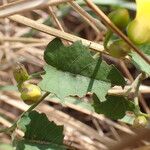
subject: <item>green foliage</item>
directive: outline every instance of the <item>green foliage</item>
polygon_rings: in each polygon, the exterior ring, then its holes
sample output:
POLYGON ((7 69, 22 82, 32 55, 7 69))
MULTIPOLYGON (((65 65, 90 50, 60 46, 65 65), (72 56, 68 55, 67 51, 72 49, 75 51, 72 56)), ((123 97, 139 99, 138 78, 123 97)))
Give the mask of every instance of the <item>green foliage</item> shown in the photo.
MULTIPOLYGON (((65 46, 60 39, 56 38, 48 44, 44 53, 44 59, 47 64, 44 67, 45 73, 42 77, 42 81, 39 83, 39 87, 35 85, 28 83, 31 77, 36 77, 43 72, 34 74, 30 77, 23 65, 19 64, 14 71, 14 76, 18 84, 18 90, 20 91, 22 99, 27 102, 35 102, 26 112, 25 111, 19 120, 14 123, 12 127, 8 128, 10 130, 2 130, 6 132, 13 131, 18 128, 24 132, 24 136, 20 138, 15 137, 13 143, 17 150, 66 150, 66 148, 63 144, 64 135, 63 134, 63 126, 58 126, 53 122, 49 121, 45 114, 32 111, 42 100, 51 93, 49 97, 51 100, 56 101, 64 105, 73 104, 81 108, 86 109, 90 112, 95 112, 99 114, 103 114, 112 119, 121 121, 129 124, 133 124, 138 127, 147 125, 147 114, 142 113, 138 104, 129 100, 124 96, 114 96, 108 95, 108 91, 111 87, 116 85, 124 87, 126 83, 124 78, 118 69, 113 65, 109 65, 104 61, 103 61, 101 56, 95 59, 90 51, 88 47, 84 46, 80 40, 68 46, 65 46), (84 97, 89 92, 93 93, 93 99, 89 98, 92 103, 83 101, 84 97), (136 114, 137 109, 141 116, 125 114, 128 110, 136 114), (42 97, 41 94, 40 88, 46 92, 42 97), (26 80, 27 84, 23 85, 26 80), (141 114, 145 114, 142 117, 141 114)), ((107 46, 107 45, 114 32, 108 29, 104 42, 104 48, 106 48, 110 55, 114 57, 121 58, 125 57, 130 51, 129 45, 120 39, 107 46)), ((112 22, 119 28, 124 31, 130 20, 130 19, 127 9, 118 9, 117 11, 111 12, 109 16, 112 22)), ((133 64, 141 71, 147 73, 150 77, 150 67, 136 52, 131 52, 130 54, 133 64)), ((94 3, 101 5, 110 5, 131 7, 126 5, 130 3, 123 0, 108 0, 102 1, 98 0, 94 0, 94 3)), ((150 55, 150 44, 138 46, 149 58, 150 55)), ((15 86, 5 86, 7 87, 0 86, 0 91, 7 90, 16 90, 15 86)), ((136 78, 138 79, 138 83, 135 88, 135 97, 138 96, 139 85, 140 85, 142 79, 136 78)), ((0 149, 7 150, 5 149, 12 150, 11 145, 1 144, 0 149)), ((61 6, 62 12, 62 16, 66 15, 66 11, 70 11, 70 8, 67 9, 61 6)), ((77 1, 80 5, 84 5, 84 1, 77 1)), ((50 24, 49 19, 44 24, 50 24)), ((32 32, 28 34, 33 34, 32 32)), ((128 90, 125 94, 127 94, 128 90)))
POLYGON ((50 122, 44 113, 41 114, 35 111, 32 111, 32 112, 23 116, 22 117, 17 124, 19 129, 23 129, 23 130, 25 133, 24 137, 21 139, 15 140, 14 142, 16 146, 16 150, 61 150, 65 150, 65 146, 63 144, 63 137, 64 139, 63 130, 63 126, 57 126, 54 122, 50 122))
POLYGON ((104 102, 100 102, 100 101, 96 96, 95 94, 93 97, 94 102, 93 105, 93 106, 95 110, 97 113, 106 115, 106 116, 111 118, 114 119, 120 119, 124 117, 127 110, 128 111, 133 111, 135 108, 134 104, 130 101, 125 98, 126 97, 120 96, 108 96, 110 95, 106 96, 106 99, 108 99, 104 102))
POLYGON ((125 85, 125 81, 122 75, 121 74, 114 66, 106 64, 106 62, 102 61, 101 57, 97 60, 93 58, 88 48, 88 47, 83 46, 81 42, 76 42, 70 46, 67 47, 63 45, 63 44, 60 39, 55 38, 52 42, 51 41, 48 45, 44 54, 44 58, 48 65, 46 65, 44 69, 45 69, 46 73, 43 77, 43 79, 40 83, 39 85, 41 89, 47 91, 51 92, 55 94, 60 98, 63 98, 72 95, 72 96, 77 95, 80 97, 84 96, 87 92, 94 92, 101 99, 105 100, 105 97, 107 93, 111 86, 112 85, 119 85, 123 86, 125 85))
MULTIPOLYGON (((140 70, 141 71, 145 72, 146 73, 150 76, 150 65, 146 62, 144 62, 146 61, 142 59, 137 53, 133 52, 131 54, 132 61, 136 68, 140 70)), ((150 43, 148 44, 146 44, 139 46, 140 50, 144 52, 147 56, 148 57, 150 57, 150 43)))

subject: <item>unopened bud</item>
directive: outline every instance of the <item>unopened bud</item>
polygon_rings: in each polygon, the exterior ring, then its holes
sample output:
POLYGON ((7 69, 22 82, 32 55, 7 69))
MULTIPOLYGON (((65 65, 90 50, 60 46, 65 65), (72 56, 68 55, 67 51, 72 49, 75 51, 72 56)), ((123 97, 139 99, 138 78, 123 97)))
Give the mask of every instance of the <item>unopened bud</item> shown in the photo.
POLYGON ((29 75, 23 64, 19 63, 17 63, 13 69, 13 73, 14 77, 17 82, 18 83, 22 83, 27 80, 29 79, 29 75))
POLYGON ((29 104, 29 105, 34 103, 38 101, 39 101, 40 98, 42 94, 41 90, 38 86, 33 84, 27 83, 24 82, 21 87, 20 93, 21 91, 21 97, 23 101, 27 104, 29 104))

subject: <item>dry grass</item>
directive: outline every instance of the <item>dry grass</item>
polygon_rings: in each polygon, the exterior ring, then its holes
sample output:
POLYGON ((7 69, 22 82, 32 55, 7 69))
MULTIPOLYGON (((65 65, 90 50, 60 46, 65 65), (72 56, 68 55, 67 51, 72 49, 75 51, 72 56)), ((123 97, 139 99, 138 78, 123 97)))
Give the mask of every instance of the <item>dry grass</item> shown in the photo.
MULTIPOLYGON (((0 10, 0 21, 0 86, 9 85, 17 85, 13 77, 12 70, 14 63, 18 61, 24 63, 30 73, 41 71, 44 65, 43 56, 44 49, 48 42, 52 40, 55 37, 61 37, 67 45, 77 40, 81 40, 83 44, 98 52, 103 52, 104 49, 102 44, 103 36, 106 31, 106 27, 98 20, 89 15, 89 14, 74 1, 68 0, 54 0, 50 1, 34 0, 2 0, 0 10), (72 9, 66 17, 59 17, 64 15, 62 13, 57 6, 64 1, 66 6, 72 7, 72 9), (50 18, 52 24, 42 24, 46 21, 49 21, 50 18), (83 33, 83 37, 76 36, 83 33), (77 24, 76 24, 78 20, 82 20, 77 24), (74 29, 71 28, 72 24, 74 29)), ((42 112, 46 113, 49 119, 54 121, 58 124, 63 124, 65 128, 64 132, 65 136, 64 142, 68 147, 68 149, 87 150, 113 149, 118 150, 125 148, 132 149, 149 144, 149 130, 133 131, 129 126, 115 122, 103 116, 89 111, 73 104, 67 103, 65 107, 62 107, 59 103, 55 102, 51 99, 46 99, 45 103, 41 104, 37 109, 42 112), (51 106, 48 105, 50 102, 51 106)), ((1 113, 0 122, 1 126, 8 127, 14 122, 23 111, 27 110, 28 106, 21 102, 19 96, 18 92, 6 91, 8 92, 0 91, 0 115, 1 113)), ((120 67, 128 79, 129 83, 133 82, 133 77, 130 73, 127 66, 123 63, 104 54, 104 57, 115 64, 121 64, 120 67)), ((148 86, 142 85, 140 89, 141 93, 146 94, 150 94, 150 89, 148 86)), ((125 92, 119 87, 115 87, 108 92, 121 94, 125 92)), ((146 112, 150 112, 148 107, 143 98, 141 98, 141 105, 146 112)), ((1 135, 0 140, 10 143, 10 137, 4 134, 1 135)), ((22 132, 17 131, 18 135, 22 136, 22 132)), ((36 84, 39 80, 34 80, 36 84)))

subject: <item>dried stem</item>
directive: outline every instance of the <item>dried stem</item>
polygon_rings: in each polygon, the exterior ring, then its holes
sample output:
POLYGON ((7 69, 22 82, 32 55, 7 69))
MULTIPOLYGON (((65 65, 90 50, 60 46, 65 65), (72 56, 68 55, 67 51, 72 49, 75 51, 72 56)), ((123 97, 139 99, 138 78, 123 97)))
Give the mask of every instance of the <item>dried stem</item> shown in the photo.
POLYGON ((64 32, 64 30, 60 22, 56 16, 54 12, 52 7, 49 6, 49 11, 52 17, 56 24, 58 28, 59 29, 64 32))
POLYGON ((61 31, 57 29, 55 29, 51 27, 49 27, 45 25, 32 20, 20 15, 12 15, 14 16, 10 16, 9 19, 10 19, 17 22, 33 28, 45 33, 52 35, 56 37, 58 37, 71 42, 74 42, 79 40, 82 41, 83 45, 88 46, 92 49, 99 52, 104 52, 104 48, 103 45, 98 44, 94 42, 87 40, 71 34, 61 31))
MULTIPOLYGON (((63 27, 57 17, 52 7, 49 6, 49 11, 53 19, 56 24, 57 28, 61 30, 63 32, 65 32, 63 27)), ((65 42, 68 46, 69 44, 69 42, 68 41, 64 41, 64 44, 65 42)))
POLYGON ((80 14, 83 19, 92 27, 96 34, 99 34, 99 30, 96 25, 94 21, 94 18, 92 17, 84 10, 75 2, 69 2, 69 3, 74 10, 79 14, 80 14))
POLYGON ((0 7, 0 18, 5 17, 7 17, 14 14, 24 12, 30 10, 32 10, 36 8, 41 8, 49 6, 61 4, 67 2, 72 1, 74 0, 20 0, 15 2, 14 2, 0 7))

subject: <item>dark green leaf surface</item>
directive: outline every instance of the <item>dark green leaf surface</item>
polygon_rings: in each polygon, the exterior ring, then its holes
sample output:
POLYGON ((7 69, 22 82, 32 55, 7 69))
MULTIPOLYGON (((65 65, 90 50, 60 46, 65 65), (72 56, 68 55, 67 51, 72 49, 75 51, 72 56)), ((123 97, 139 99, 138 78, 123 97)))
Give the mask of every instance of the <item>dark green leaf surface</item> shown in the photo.
POLYGON ((139 47, 145 54, 147 54, 149 57, 150 55, 150 43, 142 45, 139 47))
MULTIPOLYGON (((141 71, 145 72, 146 73, 150 76, 150 65, 146 62, 144 62, 146 61, 142 59, 137 53, 133 52, 131 54, 133 65, 134 63, 135 67, 141 71)), ((147 56, 148 57, 150 58, 150 44, 145 44, 139 47, 141 51, 142 50, 147 56)))
POLYGON ((125 85, 125 81, 122 75, 121 74, 115 67, 111 65, 111 66, 107 64, 100 58, 96 60, 94 59, 93 58, 88 48, 88 47, 83 46, 81 42, 76 42, 70 46, 67 47, 63 45, 63 44, 60 39, 54 39, 53 41, 49 43, 46 49, 44 56, 44 58, 48 65, 46 65, 44 69, 45 69, 46 73, 43 77, 43 79, 40 83, 39 86, 40 86, 42 90, 48 91, 56 94, 59 98, 63 98, 70 95, 77 95, 81 97, 85 95, 87 92, 91 92, 96 93, 97 96, 103 101, 105 100, 105 96, 112 85, 119 85, 123 86, 125 85))
POLYGON ((103 102, 100 102, 96 96, 94 94, 93 99, 94 101, 93 106, 96 112, 100 114, 103 114, 110 118, 115 119, 120 119, 124 117, 127 110, 128 111, 133 111, 135 108, 133 103, 122 96, 106 96, 107 101, 103 102))
POLYGON ((17 150, 61 150, 65 150, 65 146, 63 144, 63 137, 64 139, 63 132, 63 126, 57 126, 54 122, 50 122, 44 113, 41 114, 35 111, 32 112, 28 114, 28 118, 27 115, 26 115, 22 117, 19 122, 20 122, 22 118, 22 124, 21 123, 19 124, 19 128, 24 129, 26 126, 24 138, 16 142, 17 148, 17 150))

